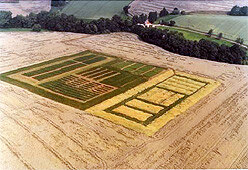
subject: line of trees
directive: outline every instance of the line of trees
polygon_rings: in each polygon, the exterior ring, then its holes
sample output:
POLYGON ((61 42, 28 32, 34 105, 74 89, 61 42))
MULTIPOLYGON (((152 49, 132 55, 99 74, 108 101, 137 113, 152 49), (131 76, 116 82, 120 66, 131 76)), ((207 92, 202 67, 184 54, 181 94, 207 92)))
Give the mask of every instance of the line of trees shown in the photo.
POLYGON ((236 6, 233 7, 230 12, 228 12, 229 15, 238 16, 248 16, 248 6, 246 6, 240 7, 236 5, 236 6))
POLYGON ((203 40, 197 41, 186 40, 183 35, 177 32, 171 32, 168 30, 164 30, 153 28, 145 28, 137 23, 144 23, 147 18, 147 15, 134 16, 133 18, 124 20, 120 16, 116 15, 111 18, 113 19, 102 18, 92 21, 88 23, 71 15, 43 11, 37 14, 31 13, 26 17, 19 15, 12 17, 11 12, 1 11, 0 14, 0 28, 30 28, 34 27, 53 31, 74 32, 79 33, 94 34, 98 34, 116 32, 129 32, 137 34, 143 41, 159 46, 168 51, 179 54, 199 58, 222 62, 238 64, 242 64, 244 60, 247 60, 246 52, 238 45, 234 45, 231 47, 224 45, 220 45, 214 42, 202 39, 203 40))

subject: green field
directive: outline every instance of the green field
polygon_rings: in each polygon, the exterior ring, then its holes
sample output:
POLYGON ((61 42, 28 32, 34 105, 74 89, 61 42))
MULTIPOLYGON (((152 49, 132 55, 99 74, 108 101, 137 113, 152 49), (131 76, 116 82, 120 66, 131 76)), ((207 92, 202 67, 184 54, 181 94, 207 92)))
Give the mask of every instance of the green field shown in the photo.
POLYGON ((202 39, 203 39, 215 42, 219 44, 223 44, 228 46, 232 46, 232 43, 229 42, 222 39, 223 40, 219 40, 215 38, 206 36, 199 33, 192 32, 189 30, 190 31, 179 29, 181 28, 170 27, 166 27, 160 26, 162 27, 156 27, 162 29, 167 29, 171 31, 176 31, 182 33, 183 33, 184 37, 189 40, 198 41, 202 39))
POLYGON ((110 18, 114 15, 116 14, 121 15, 123 12, 123 7, 129 4, 132 1, 126 0, 128 1, 69 1, 69 3, 60 11, 68 15, 73 15, 76 17, 84 19, 98 19, 102 17, 105 18, 110 18))
POLYGON ((73 55, 59 58, 16 70, 1 74, 0 79, 15 85, 22 87, 40 95, 65 104, 81 109, 85 109, 90 107, 116 95, 124 92, 142 83, 147 81, 152 77, 158 74, 165 69, 161 68, 119 59, 113 56, 108 56, 103 54, 86 51, 73 55))
POLYGON ((237 16, 217 15, 202 15, 198 14, 196 15, 189 15, 179 16, 173 19, 176 23, 176 25, 189 28, 195 30, 197 30, 207 32, 211 29, 214 29, 214 34, 223 33, 223 36, 230 39, 235 40, 239 37, 243 38, 245 44, 248 44, 248 34, 247 30, 248 24, 248 17, 244 16, 237 16))

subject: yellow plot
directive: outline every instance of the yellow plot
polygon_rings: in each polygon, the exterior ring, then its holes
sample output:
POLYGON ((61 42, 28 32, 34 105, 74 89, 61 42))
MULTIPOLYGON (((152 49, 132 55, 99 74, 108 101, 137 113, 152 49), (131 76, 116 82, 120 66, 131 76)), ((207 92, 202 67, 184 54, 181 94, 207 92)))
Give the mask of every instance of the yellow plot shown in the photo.
POLYGON ((145 121, 148 117, 152 116, 152 115, 138 110, 130 108, 126 106, 122 105, 123 106, 118 107, 115 109, 113 111, 123 114, 130 117, 135 118, 141 121, 145 121))
POLYGON ((126 105, 130 106, 144 110, 145 110, 152 113, 158 113, 161 109, 162 111, 163 107, 157 106, 152 104, 146 103, 142 101, 135 99, 132 100, 126 103, 126 105))
POLYGON ((162 102, 163 105, 168 106, 169 106, 181 98, 185 96, 180 94, 176 94, 167 99, 162 102))
POLYGON ((154 88, 143 94, 139 96, 138 97, 138 98, 146 100, 157 104, 161 104, 161 102, 168 98, 175 93, 173 93, 173 92, 165 90, 166 89, 162 89, 160 88, 154 87, 154 88))

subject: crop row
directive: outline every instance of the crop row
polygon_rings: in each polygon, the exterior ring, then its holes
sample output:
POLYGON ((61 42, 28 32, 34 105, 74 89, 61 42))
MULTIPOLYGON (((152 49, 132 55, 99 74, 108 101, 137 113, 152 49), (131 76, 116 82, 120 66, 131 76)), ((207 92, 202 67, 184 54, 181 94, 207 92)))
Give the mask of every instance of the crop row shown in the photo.
POLYGON ((78 68, 83 67, 86 65, 84 64, 81 63, 73 65, 66 67, 62 68, 58 70, 44 74, 37 76, 33 77, 36 79, 40 81, 41 80, 49 78, 63 73, 74 70, 78 68))
POLYGON ((82 62, 86 64, 91 64, 107 59, 104 57, 96 57, 90 60, 89 60, 82 62))
POLYGON ((96 55, 86 55, 88 56, 84 56, 76 58, 74 60, 79 62, 83 62, 90 59, 94 58, 96 55))
POLYGON ((70 60, 68 61, 67 61, 57 64, 42 68, 42 69, 37 70, 22 74, 29 77, 40 74, 50 71, 63 67, 69 65, 76 63, 75 61, 70 60))
POLYGON ((141 79, 139 77, 126 72, 120 72, 122 73, 115 76, 105 79, 102 81, 100 82, 102 83, 117 87, 120 87, 124 85, 137 79, 141 79))
POLYGON ((41 85, 41 86, 51 90, 55 92, 57 92, 66 96, 72 97, 78 99, 85 101, 96 96, 97 96, 97 94, 93 92, 88 91, 83 89, 77 89, 68 85, 61 83, 57 83, 56 81, 54 82, 50 82, 42 84, 41 85))

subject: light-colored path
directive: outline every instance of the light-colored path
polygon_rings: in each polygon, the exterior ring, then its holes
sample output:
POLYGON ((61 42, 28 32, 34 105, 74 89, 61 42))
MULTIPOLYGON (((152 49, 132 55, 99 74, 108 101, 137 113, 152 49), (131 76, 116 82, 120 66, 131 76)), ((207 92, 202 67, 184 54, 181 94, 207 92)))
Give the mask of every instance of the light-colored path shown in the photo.
POLYGON ((36 95, 28 91, 1 81, 0 84, 0 169, 68 169, 99 168, 248 168, 248 89, 248 67, 218 63, 181 56, 169 53, 155 46, 139 41, 135 35, 126 33, 90 36, 81 34, 63 33, 36 33, 21 32, 17 33, 0 33, 0 73, 54 58, 79 52, 88 49, 118 56, 128 59, 155 65, 172 68, 177 70, 217 79, 221 82, 222 86, 196 104, 183 114, 170 122, 154 135, 150 137, 123 127, 73 108, 36 95))

